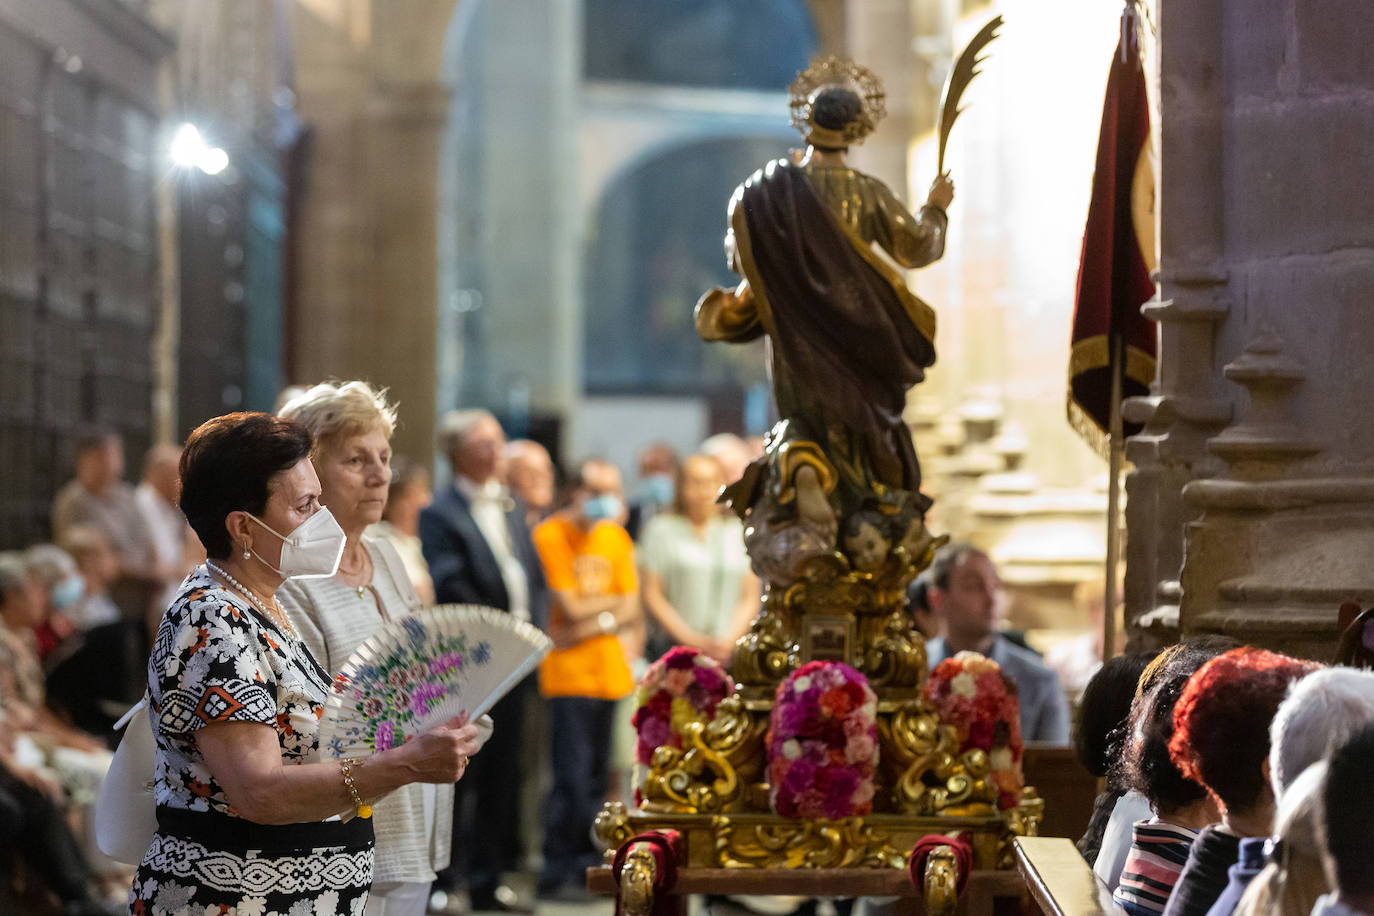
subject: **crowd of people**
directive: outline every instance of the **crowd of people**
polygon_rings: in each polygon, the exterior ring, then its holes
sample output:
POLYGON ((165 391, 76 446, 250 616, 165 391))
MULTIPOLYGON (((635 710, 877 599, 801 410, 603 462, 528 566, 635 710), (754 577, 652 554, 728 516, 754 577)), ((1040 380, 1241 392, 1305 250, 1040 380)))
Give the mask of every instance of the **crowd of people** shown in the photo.
POLYGON ((1152 653, 1127 654, 1108 661, 1090 681, 1080 711, 1076 748, 1085 765, 1108 782, 1078 847, 1127 916, 1240 916, 1374 913, 1374 846, 1369 829, 1374 808, 1367 790, 1374 767, 1374 672, 1302 660, 1217 637, 1201 637, 1152 653))
MULTIPOLYGON (((585 900, 585 869, 602 861, 590 830, 603 801, 628 794, 633 686, 647 663, 674 645, 688 645, 725 664, 759 608, 762 589, 745 553, 741 523, 717 504, 717 494, 751 459, 749 442, 715 435, 686 457, 658 442, 644 449, 631 497, 615 464, 589 457, 561 474, 539 442, 507 439, 497 418, 479 409, 445 416, 436 442, 449 478, 434 488, 424 462, 390 452, 397 408, 364 382, 292 390, 274 414, 234 414, 207 421, 180 447, 150 449, 138 487, 126 484, 119 438, 99 431, 78 441, 73 479, 53 500, 53 543, 0 555, 0 838, 11 853, 3 881, 49 892, 71 913, 112 912, 110 864, 93 851, 78 813, 93 799, 117 736, 110 726, 146 693, 155 742, 157 829, 128 887, 127 912, 143 915, 186 912, 423 914, 447 897, 484 912, 530 909, 506 879, 525 867, 528 784, 546 761, 553 781, 539 805, 543 829, 538 900, 585 900), (421 739, 357 762, 326 762, 318 750, 319 723, 331 680, 356 647, 387 623, 434 602, 492 606, 546 631, 554 646, 539 668, 478 722, 455 719, 421 739)), ((1370 912, 1361 821, 1349 816, 1374 743, 1374 674, 1331 668, 1209 638, 1108 661, 1084 690, 1075 740, 1085 765, 1108 781, 1080 847, 1127 914, 1370 912)), ((1001 619, 1003 586, 992 558, 969 544, 948 545, 910 589, 912 624, 927 636, 930 665, 964 650, 995 659, 1017 685, 1025 740, 1068 744, 1070 707, 1055 671, 1001 619)))
POLYGON ((127 484, 120 437, 98 429, 76 441, 73 478, 53 498, 53 542, 0 555, 0 806, 5 863, 0 901, 26 886, 30 900, 55 899, 70 913, 125 911, 109 902, 122 872, 93 847, 86 815, 118 742, 115 722, 147 693, 156 747, 157 830, 128 890, 128 912, 147 914, 232 906, 239 912, 425 913, 435 890, 465 891, 472 910, 528 909, 502 878, 525 865, 520 799, 538 761, 528 750, 541 730, 549 736, 542 758, 552 764, 538 897, 568 900, 585 896, 583 870, 600 859, 590 840, 591 821, 608 795, 627 791, 629 695, 649 653, 689 643, 723 662, 757 610, 762 592, 744 553, 741 526, 715 506, 716 493, 749 452, 744 440, 717 436, 685 461, 661 442, 644 449, 635 499, 627 498, 618 468, 602 460, 584 460, 561 480, 547 449, 532 440, 507 441, 499 423, 486 411, 458 411, 443 419, 437 444, 451 474, 435 493, 424 462, 390 454, 396 408, 364 382, 288 390, 275 414, 236 414, 208 421, 180 448, 160 444, 146 454, 141 484, 127 484), (482 723, 452 722, 425 747, 414 743, 341 772, 318 755, 318 723, 330 679, 357 646, 389 621, 436 602, 497 607, 548 632, 555 645, 539 672, 505 696, 482 723), (196 872, 193 862, 211 860, 230 867, 196 872))

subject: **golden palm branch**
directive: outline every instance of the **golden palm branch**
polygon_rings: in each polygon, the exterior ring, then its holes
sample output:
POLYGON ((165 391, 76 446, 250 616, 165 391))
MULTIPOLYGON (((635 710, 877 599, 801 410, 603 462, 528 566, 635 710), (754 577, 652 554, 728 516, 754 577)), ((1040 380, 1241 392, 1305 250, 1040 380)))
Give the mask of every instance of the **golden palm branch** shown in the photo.
POLYGON ((963 94, 973 78, 981 72, 979 68, 985 58, 980 55, 989 43, 996 38, 1004 20, 1000 14, 989 21, 970 41, 958 57, 946 83, 943 102, 939 116, 938 131, 939 136, 937 170, 940 175, 944 173, 943 163, 948 137, 957 118, 963 109, 959 107, 963 94))

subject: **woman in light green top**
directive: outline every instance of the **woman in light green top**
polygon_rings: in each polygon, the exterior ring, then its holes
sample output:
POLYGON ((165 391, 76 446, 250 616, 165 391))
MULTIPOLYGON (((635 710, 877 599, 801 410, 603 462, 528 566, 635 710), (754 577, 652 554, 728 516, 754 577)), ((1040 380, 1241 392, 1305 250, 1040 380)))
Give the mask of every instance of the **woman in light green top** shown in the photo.
POLYGON ((760 582, 751 571, 744 546, 742 525, 735 516, 723 514, 714 500, 725 482, 718 463, 709 456, 699 454, 688 457, 680 467, 673 510, 656 516, 646 525, 638 546, 643 602, 657 625, 648 650, 652 660, 675 644, 696 648, 727 665, 736 639, 746 631, 760 604, 760 582))

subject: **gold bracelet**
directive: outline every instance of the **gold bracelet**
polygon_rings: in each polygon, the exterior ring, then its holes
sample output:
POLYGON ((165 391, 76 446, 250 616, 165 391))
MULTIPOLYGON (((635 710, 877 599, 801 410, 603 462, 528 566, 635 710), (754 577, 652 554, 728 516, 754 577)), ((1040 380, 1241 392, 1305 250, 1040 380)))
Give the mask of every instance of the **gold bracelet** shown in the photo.
POLYGON ((362 763, 347 759, 340 759, 339 767, 342 778, 351 800, 359 817, 368 818, 372 817, 372 807, 364 803, 352 777, 351 771, 355 764, 361 768, 362 763))

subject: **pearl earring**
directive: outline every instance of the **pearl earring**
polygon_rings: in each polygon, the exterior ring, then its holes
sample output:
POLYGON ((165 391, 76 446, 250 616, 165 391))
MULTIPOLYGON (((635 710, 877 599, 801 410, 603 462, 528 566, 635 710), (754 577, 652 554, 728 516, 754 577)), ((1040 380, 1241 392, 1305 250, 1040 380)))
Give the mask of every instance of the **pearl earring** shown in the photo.
POLYGON ((251 555, 250 551, 246 548, 245 548, 242 555, 243 560, 249 559, 251 555))

